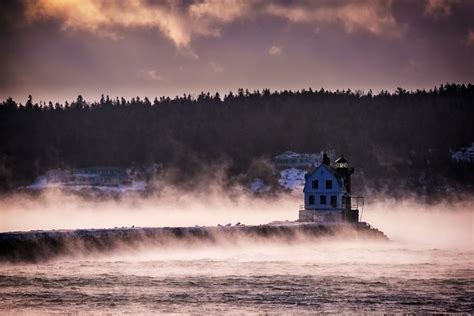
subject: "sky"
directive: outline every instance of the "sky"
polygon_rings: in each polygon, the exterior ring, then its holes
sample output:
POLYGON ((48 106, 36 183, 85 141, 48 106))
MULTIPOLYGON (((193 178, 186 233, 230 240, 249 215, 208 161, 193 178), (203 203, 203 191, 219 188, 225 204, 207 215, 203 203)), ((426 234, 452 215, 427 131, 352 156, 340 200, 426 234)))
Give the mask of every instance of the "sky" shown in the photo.
POLYGON ((98 100, 102 94, 128 98, 137 96, 150 98, 188 94, 195 95, 202 91, 226 93, 241 88, 247 89, 296 90, 305 88, 339 90, 346 89, 379 92, 382 88, 392 91, 399 87, 410 89, 428 89, 447 82, 474 83, 474 1, 468 0, 274 0, 194 0, 184 1, 120 0, 0 0, 0 101, 10 97, 24 103, 30 93, 35 101, 72 101, 80 94, 87 100, 98 100))

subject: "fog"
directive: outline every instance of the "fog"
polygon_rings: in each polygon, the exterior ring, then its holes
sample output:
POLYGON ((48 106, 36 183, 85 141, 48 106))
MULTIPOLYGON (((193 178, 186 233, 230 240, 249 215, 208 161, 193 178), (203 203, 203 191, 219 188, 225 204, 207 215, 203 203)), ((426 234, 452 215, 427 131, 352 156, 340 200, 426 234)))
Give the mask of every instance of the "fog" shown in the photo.
POLYGON ((433 205, 426 205, 411 199, 398 200, 392 199, 380 199, 375 202, 367 206, 367 211, 363 213, 363 219, 383 231, 393 240, 401 242, 443 248, 460 248, 473 250, 474 246, 473 242, 474 238, 474 200, 470 200, 455 202, 443 202, 433 205))
POLYGON ((14 194, 0 199, 0 231, 14 231, 60 229, 95 228, 177 226, 213 226, 240 222, 247 225, 262 224, 277 220, 297 220, 298 214, 299 198, 289 195, 283 195, 278 197, 256 198, 244 192, 230 195, 223 191, 210 189, 204 192, 185 192, 170 188, 163 191, 158 195, 146 196, 123 196, 119 198, 96 198, 90 199, 57 190, 45 192, 37 196, 33 196, 25 194, 14 194))
MULTIPOLYGON (((210 184, 206 189, 194 190, 178 189, 172 186, 166 186, 158 192, 147 196, 125 195, 118 198, 89 198, 59 190, 45 191, 37 195, 21 193, 11 194, 0 198, 0 232, 15 231, 91 228, 138 227, 160 227, 211 226, 241 223, 247 225, 265 224, 273 221, 294 220, 298 219, 298 208, 302 201, 302 194, 293 194, 285 193, 269 196, 257 196, 237 186, 226 191, 219 185, 210 184)), ((370 199, 362 213, 362 220, 381 230, 393 241, 432 247, 473 249, 474 200, 461 201, 454 203, 443 202, 435 205, 426 205, 411 199, 394 200, 379 197, 370 199)))
MULTIPOLYGON (((370 197, 362 214, 362 219, 385 233, 392 241, 356 238, 341 234, 317 238, 297 233, 289 239, 284 236, 260 236, 249 234, 225 234, 223 230, 212 230, 211 236, 186 234, 133 235, 129 232, 126 239, 115 233, 110 237, 56 239, 52 243, 47 240, 25 250, 37 260, 15 260, 0 263, 0 273, 3 277, 0 292, 6 299, 0 308, 11 312, 26 304, 35 315, 55 307, 55 312, 70 312, 71 305, 84 312, 99 311, 106 313, 195 312, 204 308, 211 313, 222 313, 224 306, 233 311, 255 311, 252 306, 270 312, 306 312, 315 306, 333 313, 338 310, 413 312, 426 311, 453 311, 468 312, 472 309, 469 295, 472 291, 473 243, 473 200, 427 205, 412 199, 394 200, 381 197, 370 197)), ((49 191, 34 195, 18 193, 0 198, 0 230, 4 232, 44 229, 135 227, 215 225, 240 222, 247 225, 264 224, 276 220, 296 220, 303 196, 284 193, 272 196, 256 196, 238 187, 225 191, 213 185, 206 189, 187 191, 169 186, 150 196, 124 195, 118 198, 90 198, 59 191, 49 191)), ((141 230, 121 230, 131 232, 141 230)))

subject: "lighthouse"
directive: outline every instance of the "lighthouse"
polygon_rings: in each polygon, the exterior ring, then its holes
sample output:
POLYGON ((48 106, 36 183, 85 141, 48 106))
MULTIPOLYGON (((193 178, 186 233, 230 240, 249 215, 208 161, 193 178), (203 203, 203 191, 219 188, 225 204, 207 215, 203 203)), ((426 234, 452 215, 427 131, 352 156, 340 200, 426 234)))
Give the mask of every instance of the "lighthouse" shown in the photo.
POLYGON ((335 160, 332 166, 330 160, 325 153, 322 163, 311 171, 305 175, 304 197, 304 205, 300 206, 299 217, 299 222, 316 222, 324 224, 329 223, 357 223, 359 220, 359 210, 363 205, 363 197, 357 196, 353 196, 351 192, 351 176, 354 172, 354 168, 351 167, 349 162, 343 155, 335 160))

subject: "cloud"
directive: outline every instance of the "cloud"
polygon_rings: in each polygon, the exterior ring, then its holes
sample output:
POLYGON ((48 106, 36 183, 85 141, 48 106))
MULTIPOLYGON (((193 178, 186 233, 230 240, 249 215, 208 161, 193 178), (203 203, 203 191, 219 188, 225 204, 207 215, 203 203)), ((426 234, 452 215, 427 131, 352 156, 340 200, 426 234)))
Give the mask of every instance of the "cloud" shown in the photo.
POLYGON ((156 4, 143 0, 119 0, 113 1, 97 0, 27 0, 26 15, 29 21, 54 18, 60 20, 64 30, 81 30, 116 39, 120 37, 120 28, 156 28, 167 37, 172 40, 177 47, 187 47, 194 36, 220 36, 220 26, 224 23, 228 23, 244 14, 246 5, 242 4, 235 0, 213 1, 206 1, 186 6, 177 1, 160 2, 156 4))
POLYGON ((273 46, 268 50, 268 54, 273 56, 280 55, 282 52, 282 48, 277 46, 273 46))
POLYGON ((249 15, 253 10, 253 6, 258 2, 249 0, 245 1, 241 0, 208 0, 194 3, 189 7, 190 15, 196 18, 203 19, 207 19, 212 21, 210 22, 220 22, 229 23, 234 21, 239 18, 249 15))
POLYGON ((209 66, 210 66, 212 71, 216 73, 220 73, 224 71, 223 67, 219 64, 215 62, 211 61, 210 63, 209 61, 209 66))
POLYGON ((425 8, 424 11, 424 15, 431 16, 437 18, 450 16, 451 14, 451 5, 456 2, 458 1, 454 0, 426 0, 425 8))
POLYGON ((138 72, 138 76, 143 79, 147 81, 162 82, 168 82, 162 76, 158 74, 156 70, 142 70, 138 72))
POLYGON ((270 4, 267 8, 269 14, 283 18, 293 23, 303 23, 312 24, 318 27, 318 24, 341 24, 347 33, 352 33, 356 31, 365 31, 381 37, 400 37, 404 31, 405 27, 399 25, 392 14, 391 5, 393 1, 387 0, 380 0, 376 1, 366 0, 348 1, 343 2, 337 1, 315 1, 299 2, 290 5, 279 3, 270 4))
POLYGON ((219 37, 223 28, 234 21, 255 17, 269 16, 283 18, 292 23, 304 23, 311 24, 317 29, 321 23, 342 25, 346 32, 350 33, 360 30, 369 32, 382 37, 395 37, 400 35, 404 29, 397 24, 392 14, 390 0, 330 1, 269 2, 258 0, 208 0, 180 1, 118 0, 26 0, 26 16, 28 21, 32 23, 47 19, 53 19, 60 22, 63 30, 80 30, 115 39, 120 39, 123 29, 149 28, 158 30, 179 48, 189 49, 191 41, 197 37, 219 37))
POLYGON ((187 47, 180 47, 179 54, 184 57, 193 60, 197 60, 200 58, 198 54, 189 46, 185 46, 187 47))

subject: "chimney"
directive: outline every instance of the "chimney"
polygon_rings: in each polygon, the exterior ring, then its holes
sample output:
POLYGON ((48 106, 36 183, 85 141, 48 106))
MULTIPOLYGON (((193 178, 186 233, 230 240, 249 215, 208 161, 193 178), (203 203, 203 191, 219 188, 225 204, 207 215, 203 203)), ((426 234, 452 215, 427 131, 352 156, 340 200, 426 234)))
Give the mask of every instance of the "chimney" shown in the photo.
POLYGON ((330 166, 330 160, 326 153, 325 154, 324 152, 323 157, 322 163, 326 165, 330 166))

